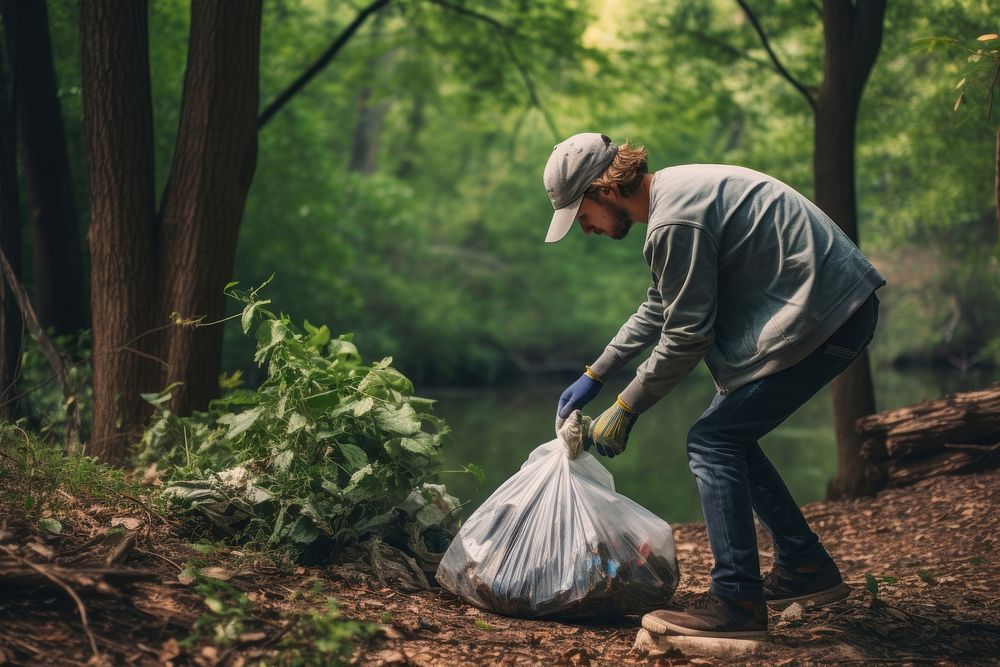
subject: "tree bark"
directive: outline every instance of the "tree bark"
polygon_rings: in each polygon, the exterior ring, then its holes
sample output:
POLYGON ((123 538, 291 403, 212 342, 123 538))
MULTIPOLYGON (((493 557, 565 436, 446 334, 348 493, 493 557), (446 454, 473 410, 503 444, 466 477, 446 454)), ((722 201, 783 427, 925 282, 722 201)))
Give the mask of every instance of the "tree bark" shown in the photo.
POLYGON ((147 3, 130 0, 88 0, 80 4, 80 38, 84 117, 91 199, 91 218, 88 239, 91 259, 93 335, 93 413, 89 452, 110 463, 120 463, 125 459, 129 445, 139 437, 151 408, 139 395, 160 388, 162 373, 155 357, 155 338, 146 334, 156 325, 157 268, 152 116, 148 55, 148 26, 147 3))
MULTIPOLYGON (((212 322, 225 316, 224 285, 231 279, 240 222, 256 163, 259 54, 261 0, 230 2, 194 0, 191 7, 191 32, 179 128, 173 160, 160 211, 161 225, 160 264, 164 268, 161 313, 164 322, 175 312, 186 318, 203 317, 212 322)), ((222 327, 176 326, 168 332, 166 351, 167 371, 164 384, 179 381, 185 384, 171 398, 171 408, 181 414, 207 407, 209 400, 217 395, 222 343, 222 327)))
MULTIPOLYGON (((7 75, 2 52, 0 52, 0 247, 6 255, 15 272, 20 273, 20 231, 15 147, 16 142, 14 125, 7 97, 7 75)), ((6 280, 0 275, 0 421, 13 421, 16 415, 16 394, 15 381, 18 373, 22 339, 22 323, 12 289, 6 280)))
POLYGON ((83 263, 83 253, 71 180, 65 130, 57 93, 56 77, 53 63, 45 0, 1 0, 0 9, 3 17, 7 53, 13 76, 12 96, 17 127, 20 137, 21 163, 27 201, 27 215, 32 234, 34 265, 34 302, 41 326, 54 329, 55 334, 70 334, 89 326, 87 306, 87 284, 83 263))
MULTIPOLYGON (((859 0, 857 4, 843 0, 823 0, 823 13, 825 52, 824 78, 816 100, 814 135, 814 180, 816 204, 827 213, 854 242, 858 244, 855 178, 855 138, 857 114, 864 86, 880 50, 885 0, 859 0)), ((838 446, 838 472, 828 485, 827 498, 855 497, 872 493, 876 490, 868 465, 861 457, 862 439, 855 426, 858 419, 875 411, 874 395, 867 352, 865 352, 832 383, 835 428, 838 446)))
POLYGON ((866 438, 876 439, 884 444, 884 458, 900 460, 917 457, 941 450, 950 443, 992 444, 1000 440, 1000 384, 990 388, 977 391, 960 393, 868 416, 860 420, 857 425, 859 432, 866 438))

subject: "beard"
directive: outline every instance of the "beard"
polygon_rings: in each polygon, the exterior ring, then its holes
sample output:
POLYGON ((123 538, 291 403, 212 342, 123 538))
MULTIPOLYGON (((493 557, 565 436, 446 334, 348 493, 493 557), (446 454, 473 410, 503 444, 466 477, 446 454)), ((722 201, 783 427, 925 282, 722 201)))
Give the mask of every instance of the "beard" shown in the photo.
POLYGON ((630 217, 623 207, 612 204, 605 204, 608 211, 612 213, 614 226, 609 236, 617 241, 625 238, 634 223, 631 221, 630 217))

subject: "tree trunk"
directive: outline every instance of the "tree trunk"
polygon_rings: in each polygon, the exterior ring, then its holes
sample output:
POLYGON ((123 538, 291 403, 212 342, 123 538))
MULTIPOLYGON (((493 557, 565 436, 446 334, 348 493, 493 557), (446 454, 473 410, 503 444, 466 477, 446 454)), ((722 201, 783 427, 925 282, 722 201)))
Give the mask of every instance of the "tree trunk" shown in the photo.
MULTIPOLYGON (((885 0, 859 0, 857 6, 845 0, 823 0, 823 14, 825 49, 824 79, 817 97, 814 132, 814 175, 816 204, 827 213, 854 242, 858 244, 855 180, 855 137, 857 113, 865 83, 880 49, 885 0)), ((855 426, 858 419, 876 411, 867 351, 832 383, 834 417, 838 448, 838 472, 828 485, 828 498, 855 497, 876 491, 869 465, 860 456, 862 439, 855 426)))
POLYGON ((58 98, 51 48, 45 0, 1 0, 0 7, 3 16, 7 53, 13 76, 12 98, 20 138, 21 162, 27 199, 27 212, 32 234, 34 263, 34 303, 41 325, 59 334, 73 333, 89 326, 87 307, 87 284, 84 272, 83 255, 73 194, 64 125, 58 98))
MULTIPOLYGON (((219 2, 215 0, 193 0, 191 8, 191 34, 177 142, 160 212, 161 228, 160 261, 165 270, 160 309, 165 319, 175 312, 185 318, 204 317, 208 322, 223 318, 226 306, 222 290, 232 276, 239 226, 256 163, 261 1, 219 2)), ((207 407, 209 400, 217 395, 222 343, 222 327, 177 326, 168 331, 166 383, 184 382, 171 401, 171 408, 181 414, 207 407)))
MULTIPOLYGON (((7 98, 7 79, 2 52, 0 52, 0 245, 16 273, 20 273, 20 231, 15 148, 16 144, 15 131, 7 98)), ((13 421, 16 415, 16 393, 15 380, 17 376, 22 342, 22 321, 10 286, 0 273, 0 421, 13 421)))
POLYGON ((93 413, 89 452, 110 463, 124 461, 130 444, 138 438, 151 408, 139 395, 160 388, 161 370, 153 355, 156 350, 154 336, 144 335, 156 325, 157 264, 151 93, 148 64, 147 3, 130 0, 88 0, 80 4, 81 69, 91 200, 91 220, 88 235, 91 264, 93 335, 93 413))

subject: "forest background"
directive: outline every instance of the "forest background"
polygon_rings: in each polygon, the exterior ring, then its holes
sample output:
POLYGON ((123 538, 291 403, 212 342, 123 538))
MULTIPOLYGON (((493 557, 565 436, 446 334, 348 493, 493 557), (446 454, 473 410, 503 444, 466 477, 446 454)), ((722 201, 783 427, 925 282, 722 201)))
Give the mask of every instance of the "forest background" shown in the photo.
MULTIPOLYGON (((540 171, 554 142, 577 131, 597 131, 647 147, 652 169, 681 163, 715 162, 739 164, 767 172, 812 196, 813 118, 806 100, 773 66, 739 3, 720 0, 454 4, 441 0, 382 2, 315 78, 260 127, 256 166, 240 229, 233 280, 255 285, 276 274, 265 295, 296 321, 307 319, 350 333, 365 359, 386 356, 419 387, 503 385, 535 372, 573 373, 594 358, 643 297, 648 280, 637 233, 619 244, 572 234, 555 247, 541 243, 551 208, 540 184, 540 171)), ((956 85, 966 75, 977 36, 997 20, 988 2, 892 2, 887 5, 881 51, 865 90, 856 133, 859 243, 889 280, 872 365, 942 364, 963 369, 995 366, 1000 359, 1000 270, 994 174, 997 116, 987 117, 987 86, 968 86, 968 102, 955 111, 956 85), (928 49, 931 36, 954 37, 956 45, 928 49)), ((260 39, 260 97, 262 110, 365 9, 336 2, 264 2, 260 39)), ((149 57, 154 125, 156 193, 164 193, 178 129, 190 17, 188 2, 163 0, 149 4, 149 57)), ((49 22, 81 241, 87 237, 89 204, 77 3, 50 2, 49 22)), ((758 11, 773 47, 794 78, 809 85, 822 78, 823 26, 815 3, 779 1, 758 11)), ((251 387, 264 375, 251 361, 254 343, 234 323, 225 329, 222 371, 241 371, 251 387)), ((31 240, 24 238, 22 274, 31 292, 34 280, 31 240)), ((64 284, 62 289, 88 304, 87 284, 64 284)), ((90 275, 82 241, 83 276, 90 275)))

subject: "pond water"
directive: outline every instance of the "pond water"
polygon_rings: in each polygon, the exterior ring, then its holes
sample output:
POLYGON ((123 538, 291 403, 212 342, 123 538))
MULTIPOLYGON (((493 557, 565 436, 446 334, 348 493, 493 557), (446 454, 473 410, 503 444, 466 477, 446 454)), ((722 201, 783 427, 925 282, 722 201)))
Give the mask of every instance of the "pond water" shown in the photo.
MULTIPOLYGON (((485 469, 486 483, 481 489, 469 474, 447 473, 440 480, 466 504, 463 512, 466 517, 519 468, 533 448, 554 438, 554 414, 559 395, 572 378, 554 383, 550 381, 477 391, 428 391, 420 394, 438 400, 434 411, 452 427, 453 439, 445 445, 445 470, 460 470, 460 464, 474 463, 485 469)), ((685 448, 687 430, 708 405, 716 392, 703 364, 638 421, 631 434, 627 451, 613 460, 598 458, 613 473, 617 490, 672 523, 703 520, 695 480, 688 467, 685 448)), ((827 386, 760 443, 799 505, 825 499, 827 482, 836 471, 836 451, 830 392, 827 386)), ((955 392, 985 387, 997 378, 997 372, 967 374, 920 371, 905 372, 881 367, 873 373, 879 411, 955 392)), ((599 415, 633 375, 623 370, 617 382, 610 382, 584 413, 599 415)))

